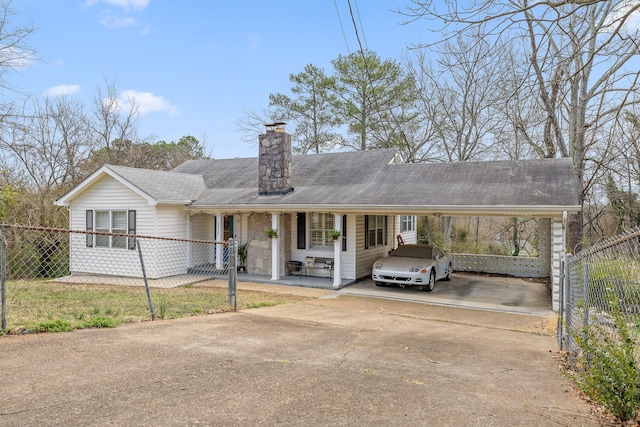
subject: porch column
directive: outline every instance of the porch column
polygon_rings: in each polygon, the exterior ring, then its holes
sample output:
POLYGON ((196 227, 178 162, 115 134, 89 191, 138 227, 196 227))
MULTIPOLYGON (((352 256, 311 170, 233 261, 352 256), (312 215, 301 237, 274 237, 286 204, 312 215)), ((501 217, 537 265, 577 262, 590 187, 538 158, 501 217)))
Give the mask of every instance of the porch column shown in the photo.
POLYGON ((283 236, 283 231, 279 227, 279 213, 271 213, 271 228, 278 231, 278 237, 270 239, 272 247, 271 262, 272 277, 271 280, 279 280, 280 278, 279 266, 280 240, 283 236))
MULTIPOLYGON (((341 283, 341 262, 342 242, 343 236, 334 241, 334 262, 333 283, 333 287, 339 287, 341 283)), ((335 213, 334 216, 334 229, 339 231, 342 230, 342 215, 335 213)))
MULTIPOLYGON (((221 213, 217 213, 215 216, 215 236, 214 240, 217 242, 222 242, 224 230, 223 229, 223 217, 221 213)), ((224 258, 223 260, 224 247, 222 243, 216 243, 215 256, 215 269, 224 269, 224 258)))
POLYGON ((193 249, 191 240, 193 239, 192 228, 192 217, 191 213, 186 214, 188 219, 187 222, 187 240, 189 240, 187 248, 187 267, 189 268, 193 267, 193 249))
POLYGON ((564 259, 565 249, 565 229, 563 219, 553 218, 551 226, 551 274, 552 296, 552 309, 557 312, 559 311, 560 300, 561 272, 561 263, 564 259))

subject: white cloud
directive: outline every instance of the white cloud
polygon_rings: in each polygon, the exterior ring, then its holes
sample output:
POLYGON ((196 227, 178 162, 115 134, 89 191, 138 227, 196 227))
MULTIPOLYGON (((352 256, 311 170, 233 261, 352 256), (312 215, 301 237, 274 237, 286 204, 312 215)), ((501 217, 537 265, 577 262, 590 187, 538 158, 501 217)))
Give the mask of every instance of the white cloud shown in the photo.
POLYGON ((112 29, 131 27, 136 27, 139 25, 136 19, 131 17, 127 16, 120 17, 111 15, 107 15, 100 21, 105 28, 112 29))
POLYGON ((164 111, 169 113, 169 115, 178 115, 179 113, 178 109, 167 100, 160 96, 156 96, 149 92, 140 92, 133 90, 124 90, 119 97, 119 102, 122 108, 126 108, 130 107, 131 103, 134 103, 141 115, 156 112, 160 112, 164 111))
POLYGON ((80 89, 80 85, 71 85, 64 84, 60 85, 54 86, 45 91, 43 95, 53 97, 59 96, 70 95, 77 93, 80 89))
POLYGON ((618 26, 618 21, 624 18, 626 20, 622 28, 625 31, 630 34, 633 34, 640 31, 640 11, 635 1, 627 0, 619 5, 618 9, 614 11, 611 15, 607 17, 607 25, 612 25, 610 31, 618 26))
POLYGON ((149 4, 151 0, 86 0, 87 7, 99 4, 103 4, 105 9, 101 11, 102 17, 100 21, 103 26, 109 29, 142 27, 142 35, 149 32, 148 25, 141 25, 139 21, 131 15, 136 12, 142 12, 149 4))
POLYGON ((16 69, 24 68, 28 68, 33 61, 33 55, 29 52, 23 51, 15 47, 11 46, 0 47, 0 63, 4 66, 16 69))
MULTIPOLYGON (((127 11, 132 10, 140 11, 145 9, 149 5, 150 0, 102 0, 102 2, 112 6, 118 7, 123 9, 127 11)), ((91 6, 100 2, 100 0, 87 0, 87 5, 91 6)))

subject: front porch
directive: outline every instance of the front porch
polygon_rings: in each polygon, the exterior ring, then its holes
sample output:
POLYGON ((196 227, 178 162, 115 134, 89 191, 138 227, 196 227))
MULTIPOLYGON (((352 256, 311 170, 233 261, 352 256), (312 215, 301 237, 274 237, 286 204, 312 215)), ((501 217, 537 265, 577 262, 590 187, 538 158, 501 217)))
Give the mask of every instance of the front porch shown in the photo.
POLYGON ((332 290, 339 290, 356 282, 346 278, 342 278, 338 287, 334 286, 333 281, 334 280, 327 277, 305 276, 293 275, 281 276, 278 280, 273 280, 270 275, 252 274, 238 273, 236 277, 238 282, 246 282, 270 284, 276 284, 309 288, 332 290))

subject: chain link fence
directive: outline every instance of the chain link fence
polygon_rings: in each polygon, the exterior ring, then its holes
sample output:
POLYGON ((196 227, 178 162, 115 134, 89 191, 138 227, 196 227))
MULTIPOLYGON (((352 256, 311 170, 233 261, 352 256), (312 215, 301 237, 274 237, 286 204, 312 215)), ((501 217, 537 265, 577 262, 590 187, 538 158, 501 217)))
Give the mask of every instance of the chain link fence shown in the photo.
MULTIPOLYGON (((5 331, 13 313, 18 318, 44 298, 59 298, 59 312, 48 305, 46 313, 35 313, 42 321, 58 319, 64 311, 77 310, 72 316, 80 317, 119 313, 126 315, 127 308, 118 307, 119 302, 113 302, 110 292, 128 292, 130 297, 147 305, 147 313, 152 319, 161 314, 164 318, 163 291, 176 288, 227 288, 228 304, 232 309, 236 309, 236 269, 237 243, 232 239, 226 242, 179 239, 134 235, 31 227, 16 225, 0 225, 0 272, 2 295, 2 330, 5 331), (83 309, 78 308, 77 299, 92 297, 96 300, 86 302, 83 309), (87 294, 80 290, 103 290, 87 294), (88 308, 90 313, 79 312, 88 308)), ((27 320, 15 320, 14 327, 26 327, 27 320)), ((207 310, 206 303, 201 303, 201 307, 193 310, 207 310)))
POLYGON ((565 281, 562 291, 564 313, 560 312, 560 318, 565 324, 559 328, 559 346, 577 356, 582 350, 579 345, 580 337, 585 337, 590 327, 597 328, 599 340, 605 341, 615 341, 620 339, 618 320, 632 332, 631 339, 635 340, 635 345, 640 345, 640 228, 612 238, 574 256, 568 255, 565 264, 565 281))

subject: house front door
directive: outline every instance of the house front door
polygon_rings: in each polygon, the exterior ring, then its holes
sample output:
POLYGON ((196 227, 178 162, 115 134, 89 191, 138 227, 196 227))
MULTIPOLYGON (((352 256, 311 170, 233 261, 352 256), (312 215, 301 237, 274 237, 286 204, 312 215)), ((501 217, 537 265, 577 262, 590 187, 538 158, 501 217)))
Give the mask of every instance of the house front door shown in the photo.
POLYGON ((223 239, 226 241, 231 238, 234 237, 234 218, 231 214, 231 216, 226 216, 224 217, 224 221, 223 228, 224 226, 223 235, 223 239))

